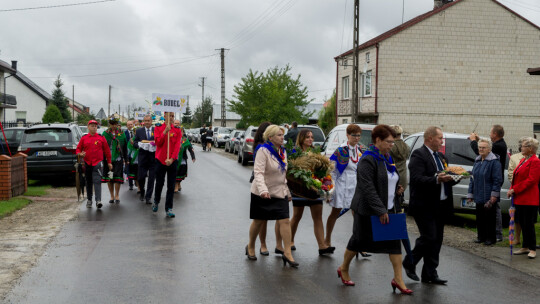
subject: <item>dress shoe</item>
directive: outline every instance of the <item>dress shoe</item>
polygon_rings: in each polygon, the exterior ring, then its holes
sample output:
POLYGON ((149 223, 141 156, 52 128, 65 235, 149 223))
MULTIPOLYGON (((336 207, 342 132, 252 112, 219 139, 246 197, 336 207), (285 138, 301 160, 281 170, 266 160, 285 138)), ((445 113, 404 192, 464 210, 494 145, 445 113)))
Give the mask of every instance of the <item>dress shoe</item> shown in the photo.
POLYGON ((276 248, 275 249, 275 254, 279 254, 283 255, 284 253, 285 252, 276 248))
POLYGON ((530 251, 528 255, 529 260, 530 259, 534 259, 536 256, 536 251, 530 251))
POLYGON ((264 256, 269 256, 269 251, 262 251, 260 248, 260 254, 264 256))
POLYGON ((404 289, 400 287, 394 279, 392 279, 391 284, 394 294, 396 288, 399 289, 402 294, 411 295, 413 294, 413 291, 407 288, 404 289))
POLYGON ((431 279, 426 279, 422 278, 422 282, 424 283, 428 283, 442 285, 444 285, 449 281, 441 279, 438 277, 436 277, 431 279))
POLYGON ((320 249, 318 250, 319 254, 320 255, 329 254, 333 254, 335 249, 335 247, 328 247, 324 249, 320 249))
POLYGON ((141 202, 145 200, 144 193, 145 192, 141 192, 140 196, 140 200, 141 202))
POLYGON ((146 204, 152 204, 152 203, 150 198, 146 198, 146 204))
POLYGON ((295 245, 292 245, 291 248, 291 250, 295 251, 296 249, 295 245))
POLYGON ((341 267, 338 267, 337 272, 338 276, 341 280, 344 285, 349 286, 355 286, 355 282, 354 282, 350 280, 344 280, 342 276, 341 267))
POLYGON ((282 255, 282 259, 285 267, 288 262, 290 266, 296 268, 299 266, 299 263, 298 263, 294 261, 289 260, 285 255, 282 255))
POLYGON ((131 186, 130 185, 129 190, 133 190, 133 186, 131 186))
POLYGON ((257 260, 257 258, 258 257, 254 256, 249 255, 248 249, 248 245, 246 245, 245 250, 245 254, 248 258, 250 260, 257 260))
POLYGON ((413 266, 409 266, 405 263, 403 261, 403 267, 405 270, 407 277, 408 277, 412 280, 416 281, 420 281, 420 279, 417 275, 413 266))

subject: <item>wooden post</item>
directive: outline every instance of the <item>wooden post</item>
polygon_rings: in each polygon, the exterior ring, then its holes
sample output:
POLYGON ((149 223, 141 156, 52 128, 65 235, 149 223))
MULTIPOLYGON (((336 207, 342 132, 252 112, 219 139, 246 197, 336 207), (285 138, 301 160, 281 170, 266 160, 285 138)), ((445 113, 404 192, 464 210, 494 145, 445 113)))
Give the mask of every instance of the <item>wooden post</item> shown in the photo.
MULTIPOLYGON (((170 136, 169 132, 167 132, 167 159, 171 158, 170 157, 170 147, 169 149, 170 143, 170 136)), ((170 122, 169 117, 170 117, 168 112, 166 112, 166 126, 167 128, 170 124, 170 122)))

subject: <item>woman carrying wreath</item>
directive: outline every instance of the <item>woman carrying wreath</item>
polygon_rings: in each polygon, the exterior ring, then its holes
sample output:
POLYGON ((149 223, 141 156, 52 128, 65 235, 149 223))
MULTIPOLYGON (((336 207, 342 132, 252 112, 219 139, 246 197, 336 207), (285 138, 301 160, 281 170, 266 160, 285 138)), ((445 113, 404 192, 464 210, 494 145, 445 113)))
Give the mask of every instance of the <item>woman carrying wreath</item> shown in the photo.
MULTIPOLYGON (((291 225, 291 248, 295 251, 294 239, 299 223, 303 215, 304 207, 308 206, 310 209, 313 222, 314 232, 319 248, 319 255, 321 255, 334 252, 335 247, 331 247, 325 244, 324 237, 324 229, 322 217, 323 203, 321 199, 307 199, 300 197, 294 196, 292 197, 293 207, 293 216, 290 221, 291 225)), ((296 146, 296 150, 300 150, 306 152, 314 148, 313 145, 313 132, 307 129, 302 129, 297 136, 296 146)), ((278 240, 278 245, 281 244, 278 240)))
POLYGON ((333 229, 340 212, 344 208, 349 209, 356 187, 357 179, 356 181, 357 164, 363 152, 359 145, 362 130, 357 124, 349 124, 346 129, 347 142, 338 147, 334 153, 329 159, 335 162, 335 168, 331 175, 335 184, 334 189, 334 194, 329 204, 333 208, 327 220, 326 227, 326 235, 325 242, 327 246, 332 246, 331 239, 333 229))
POLYGON ((282 258, 284 265, 288 262, 291 267, 298 267, 298 263, 294 261, 291 251, 291 234, 289 218, 289 207, 288 203, 291 199, 291 195, 288 187, 286 178, 287 166, 287 154, 283 146, 284 132, 284 128, 276 125, 270 125, 263 134, 264 144, 260 145, 255 158, 254 171, 254 179, 251 188, 250 218, 253 220, 249 230, 249 242, 245 249, 245 253, 249 260, 256 260, 255 251, 255 242, 263 224, 268 220, 276 220, 278 225, 280 234, 283 239, 284 245, 284 251, 282 258))

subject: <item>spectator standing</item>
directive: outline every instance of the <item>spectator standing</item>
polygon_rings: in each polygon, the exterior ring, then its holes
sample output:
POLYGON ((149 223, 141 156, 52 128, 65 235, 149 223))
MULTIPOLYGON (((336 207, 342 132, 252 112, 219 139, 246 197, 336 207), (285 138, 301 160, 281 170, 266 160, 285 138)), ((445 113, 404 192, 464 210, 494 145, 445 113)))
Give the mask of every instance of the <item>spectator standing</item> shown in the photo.
POLYGON ((475 201, 476 205, 477 239, 474 243, 483 243, 488 246, 496 243, 496 211, 494 207, 496 203, 500 200, 500 191, 502 183, 502 179, 500 175, 500 163, 498 158, 495 154, 491 152, 492 147, 490 141, 486 139, 480 139, 478 143, 479 155, 475 160, 472 171, 472 178, 470 179, 467 197, 469 202, 475 201))
MULTIPOLYGON (((513 178, 513 172, 519 163, 524 157, 523 153, 521 151, 522 143, 528 138, 526 137, 521 137, 518 143, 518 153, 514 154, 510 157, 508 168, 508 179, 511 185, 513 178)), ((522 244, 521 243, 521 227, 519 223, 515 222, 515 228, 514 245, 522 244)))
POLYGON ((291 139, 293 144, 296 143, 297 139, 299 133, 298 124, 295 120, 294 122, 292 122, 291 126, 284 138, 285 144, 288 143, 289 139, 290 141, 291 139))
POLYGON ((205 138, 206 136, 206 142, 207 148, 206 146, 207 151, 211 151, 213 140, 213 134, 214 134, 212 126, 208 126, 210 127, 206 130, 205 138))
POLYGON ((200 130, 200 136, 201 144, 204 152, 205 150, 206 152, 206 133, 207 131, 206 126, 204 123, 200 130))
POLYGON ((521 148, 524 156, 514 171, 511 188, 507 193, 508 197, 513 197, 513 202, 516 209, 515 215, 516 221, 520 224, 523 235, 522 248, 514 253, 516 255, 528 254, 528 257, 532 259, 536 257, 536 236, 534 224, 535 224, 538 212, 538 207, 540 202, 539 195, 539 189, 538 185, 540 181, 540 161, 536 155, 538 149, 539 143, 536 139, 530 137, 523 141, 521 148))
POLYGON ((96 206, 99 210, 102 206, 101 199, 101 179, 103 171, 103 161, 105 157, 109 170, 113 169, 110 150, 106 140, 102 135, 97 134, 97 129, 98 123, 94 120, 90 120, 88 123, 88 133, 81 138, 77 146, 76 151, 77 155, 83 158, 84 162, 86 178, 87 200, 87 208, 92 208, 92 198, 93 190, 95 193, 96 206))
MULTIPOLYGON (((499 157, 499 160, 501 164, 501 175, 503 183, 505 178, 504 173, 506 163, 507 155, 507 145, 504 139, 504 134, 505 134, 503 126, 497 124, 493 125, 490 131, 490 138, 492 142, 492 152, 499 157)), ((502 231, 502 217, 501 213, 500 204, 497 202, 495 205, 497 219, 496 217, 497 241, 499 242, 503 240, 502 231)), ((469 138, 471 147, 476 155, 479 155, 478 147, 478 143, 479 137, 476 133, 471 133, 469 138)))
MULTIPOLYGON (((123 133, 125 133, 126 141, 127 142, 129 143, 134 136, 134 124, 133 120, 128 120, 126 124, 127 130, 123 133)), ((128 180, 129 190, 133 190, 133 179, 129 177, 131 172, 130 171, 130 167, 129 165, 132 161, 131 157, 128 154, 128 165, 126 165, 124 169, 124 173, 128 176, 128 180)))

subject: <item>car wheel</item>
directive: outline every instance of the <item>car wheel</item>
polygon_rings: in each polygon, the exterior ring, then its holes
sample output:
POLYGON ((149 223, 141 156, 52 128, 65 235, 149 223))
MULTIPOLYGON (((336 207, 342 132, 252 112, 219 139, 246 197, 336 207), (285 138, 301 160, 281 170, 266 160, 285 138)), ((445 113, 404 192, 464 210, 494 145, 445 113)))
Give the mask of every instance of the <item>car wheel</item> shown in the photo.
POLYGON ((241 154, 239 151, 237 161, 239 163, 243 162, 242 161, 241 154))
POLYGON ((241 161, 242 166, 247 166, 248 164, 248 159, 249 155, 244 154, 246 153, 241 153, 243 154, 242 159, 242 163, 241 161))

